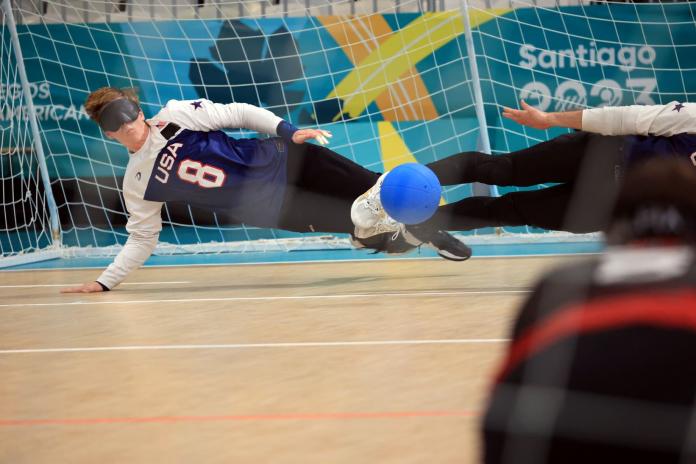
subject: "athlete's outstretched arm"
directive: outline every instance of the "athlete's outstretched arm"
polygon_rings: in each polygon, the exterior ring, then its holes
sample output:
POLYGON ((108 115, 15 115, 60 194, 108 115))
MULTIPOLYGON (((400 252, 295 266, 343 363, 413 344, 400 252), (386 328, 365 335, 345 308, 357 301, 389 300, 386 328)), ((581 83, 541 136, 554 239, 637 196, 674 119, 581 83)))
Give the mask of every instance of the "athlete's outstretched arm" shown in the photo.
POLYGON ((522 101, 520 110, 504 107, 503 116, 523 125, 539 129, 547 129, 553 127, 561 127, 570 128, 607 135, 645 135, 668 136, 683 133, 696 133, 696 105, 689 103, 681 103, 674 101, 664 105, 638 105, 609 107, 563 112, 543 112, 522 101))
POLYGON ((583 130, 609 135, 643 135, 670 136, 685 133, 696 133, 696 105, 689 103, 682 103, 674 101, 664 105, 637 105, 589 109, 583 111, 583 130))
POLYGON ((520 110, 504 107, 502 115, 522 125, 538 129, 547 129, 553 127, 561 127, 577 129, 582 129, 583 114, 583 110, 563 112, 544 112, 528 104, 522 99, 520 110))
POLYGON ((163 203, 141 200, 135 203, 129 201, 130 194, 124 187, 124 196, 130 214, 126 228, 129 233, 129 237, 126 243, 114 260, 100 276, 97 280, 85 283, 79 286, 61 289, 61 293, 91 293, 111 290, 125 279, 129 273, 141 266, 153 252, 156 246, 161 228, 161 210, 163 203))
POLYGON ((328 143, 327 138, 331 137, 330 132, 316 129, 298 129, 266 109, 244 103, 218 104, 205 99, 188 101, 170 100, 158 116, 164 120, 176 123, 183 127, 194 130, 209 131, 233 128, 244 128, 271 135, 277 135, 295 143, 303 143, 309 139, 315 139, 322 144, 328 143))

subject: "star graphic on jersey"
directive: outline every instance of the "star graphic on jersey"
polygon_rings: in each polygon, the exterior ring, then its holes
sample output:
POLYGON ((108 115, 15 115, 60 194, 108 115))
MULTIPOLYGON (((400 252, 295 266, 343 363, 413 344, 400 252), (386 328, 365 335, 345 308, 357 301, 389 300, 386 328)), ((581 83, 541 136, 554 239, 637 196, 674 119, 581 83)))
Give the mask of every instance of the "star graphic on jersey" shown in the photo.
POLYGON ((680 103, 677 103, 673 109, 673 111, 681 112, 680 111, 683 107, 684 109, 684 105, 680 103))
POLYGON ((200 101, 196 101, 189 103, 194 106, 194 110, 197 109, 201 108, 202 102, 200 101))

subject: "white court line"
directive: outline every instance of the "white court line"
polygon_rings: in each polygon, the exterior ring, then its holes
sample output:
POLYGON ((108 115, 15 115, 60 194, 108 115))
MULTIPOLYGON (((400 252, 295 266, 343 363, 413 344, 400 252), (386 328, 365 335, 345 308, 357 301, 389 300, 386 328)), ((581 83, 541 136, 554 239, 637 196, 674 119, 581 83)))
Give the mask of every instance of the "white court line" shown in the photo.
MULTIPOLYGON (((402 257, 380 258, 328 259, 313 260, 279 261, 237 262, 197 263, 165 264, 143 264, 142 269, 194 267, 225 267, 285 265, 296 264, 304 265, 309 264, 371 263, 405 261, 439 261, 443 259, 435 255, 431 256, 402 257)), ((593 256, 603 254, 599 252, 568 252, 566 253, 533 253, 521 255, 509 255, 505 254, 497 255, 472 256, 469 260, 511 259, 573 257, 593 256)), ((80 266, 71 266, 44 268, 17 269, 13 268, 0 268, 0 273, 7 272, 32 272, 104 269, 109 263, 80 266)))
MULTIPOLYGON (((0 288, 27 288, 50 287, 64 287, 77 285, 81 285, 82 281, 77 283, 52 284, 14 285, 0 285, 0 288)), ((129 282, 119 284, 121 285, 148 285, 171 284, 186 284, 193 283, 190 281, 162 281, 160 282, 129 282)))
POLYGON ((325 295, 285 296, 232 297, 206 298, 168 299, 142 300, 126 300, 118 301, 110 300, 106 301, 100 300, 98 295, 93 295, 91 300, 84 300, 48 303, 18 303, 0 304, 0 308, 23 307, 43 307, 116 304, 115 305, 172 303, 239 301, 269 301, 292 300, 371 298, 380 297, 448 297, 478 294, 486 294, 529 293, 531 290, 496 290, 494 291, 470 291, 448 292, 421 292, 399 293, 371 293, 359 294, 325 295))
POLYGON ((289 342, 267 343, 231 344, 172 345, 145 345, 90 347, 58 348, 14 349, 0 350, 0 354, 60 353, 83 352, 137 351, 178 350, 205 350, 236 349, 271 348, 335 347, 370 346, 419 345, 443 345, 466 344, 483 344, 506 343, 510 339, 437 339, 433 340, 397 340, 375 341, 348 341, 326 342, 289 342))

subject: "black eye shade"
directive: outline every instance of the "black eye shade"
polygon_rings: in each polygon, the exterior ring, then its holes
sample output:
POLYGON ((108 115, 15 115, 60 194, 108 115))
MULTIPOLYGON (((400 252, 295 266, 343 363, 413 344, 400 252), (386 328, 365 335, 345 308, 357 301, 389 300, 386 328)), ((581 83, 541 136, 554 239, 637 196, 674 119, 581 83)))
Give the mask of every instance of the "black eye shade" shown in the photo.
POLYGON ((106 131, 116 132, 124 123, 128 123, 134 121, 138 116, 140 109, 136 103, 126 98, 122 98, 113 101, 104 106, 99 114, 98 121, 101 128, 106 131))

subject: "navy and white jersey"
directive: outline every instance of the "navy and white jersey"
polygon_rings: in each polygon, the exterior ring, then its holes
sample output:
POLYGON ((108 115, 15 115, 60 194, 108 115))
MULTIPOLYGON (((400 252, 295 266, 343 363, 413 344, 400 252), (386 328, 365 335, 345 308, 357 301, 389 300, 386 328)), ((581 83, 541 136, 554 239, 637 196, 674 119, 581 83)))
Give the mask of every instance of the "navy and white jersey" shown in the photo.
POLYGON ((634 163, 657 157, 676 157, 687 158, 696 166, 696 134, 683 133, 670 136, 640 136, 632 135, 626 137, 626 144, 624 149, 628 163, 634 163))
POLYGON ((162 227, 161 210, 165 201, 183 201, 197 206, 228 209, 235 218, 252 225, 275 226, 285 192, 287 143, 283 138, 257 139, 234 139, 221 132, 225 128, 245 128, 272 135, 292 136, 292 127, 267 110, 246 104, 217 104, 207 100, 185 101, 172 100, 153 118, 149 120, 150 132, 143 146, 136 152, 131 154, 123 180, 123 193, 129 216, 126 228, 129 234, 128 240, 113 262, 97 280, 108 288, 113 288, 149 257, 156 245, 162 227), (170 138, 163 137, 162 132, 172 122, 181 128, 170 138))
POLYGON ((200 207, 225 209, 234 217, 248 225, 267 227, 276 226, 285 191, 287 142, 277 137, 263 140, 255 139, 236 139, 229 137, 222 131, 195 131, 183 129, 167 143, 157 156, 144 193, 144 200, 161 202, 170 201, 180 201, 200 207))
POLYGON ((599 133, 605 135, 627 135, 627 143, 625 147, 627 161, 631 163, 657 156, 682 157, 690 159, 692 163, 696 166, 696 104, 690 103, 681 103, 675 101, 664 105, 608 107, 584 110, 582 116, 582 127, 584 131, 599 133))

